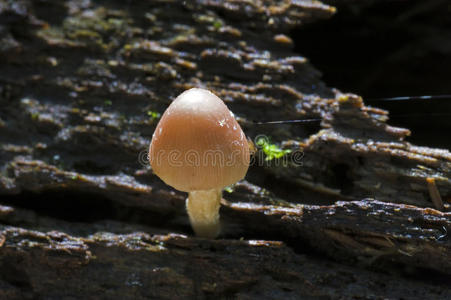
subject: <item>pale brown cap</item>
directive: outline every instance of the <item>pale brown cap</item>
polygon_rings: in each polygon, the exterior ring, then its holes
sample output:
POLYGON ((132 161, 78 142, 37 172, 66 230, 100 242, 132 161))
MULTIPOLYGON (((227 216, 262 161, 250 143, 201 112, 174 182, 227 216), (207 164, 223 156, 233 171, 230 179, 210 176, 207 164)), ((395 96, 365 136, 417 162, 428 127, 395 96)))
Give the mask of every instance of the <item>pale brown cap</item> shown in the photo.
POLYGON ((221 189, 238 181, 244 177, 248 169, 250 159, 248 142, 241 128, 231 112, 220 98, 207 90, 196 88, 192 88, 179 95, 166 110, 157 126, 153 136, 149 151, 149 160, 153 170, 165 183, 181 191, 189 192, 198 190, 221 189))

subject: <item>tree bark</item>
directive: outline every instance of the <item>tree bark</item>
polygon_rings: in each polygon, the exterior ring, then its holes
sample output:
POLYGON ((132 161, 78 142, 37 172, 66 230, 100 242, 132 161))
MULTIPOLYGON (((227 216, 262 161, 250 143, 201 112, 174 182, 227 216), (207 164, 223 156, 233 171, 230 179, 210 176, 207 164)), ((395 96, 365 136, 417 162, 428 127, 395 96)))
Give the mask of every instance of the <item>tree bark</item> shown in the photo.
POLYGON ((362 97, 327 87, 309 60, 294 52, 289 30, 332 16, 336 9, 320 2, 302 1, 86 1, 0 1, 0 271, 0 299, 64 298, 169 299, 203 298, 326 299, 371 298, 450 299, 451 267, 451 212, 451 152, 444 150, 417 146, 404 141, 411 131, 387 125, 388 111, 366 106, 362 97), (159 116, 178 94, 189 87, 206 87, 223 99, 257 149, 248 176, 225 193, 220 213, 224 231, 218 240, 194 238, 185 209, 186 194, 171 189, 155 176, 147 162, 146 152, 159 116), (312 119, 321 120, 315 124, 256 124, 264 121, 312 119), (277 145, 285 156, 276 158, 258 142, 261 138, 268 145, 277 145))

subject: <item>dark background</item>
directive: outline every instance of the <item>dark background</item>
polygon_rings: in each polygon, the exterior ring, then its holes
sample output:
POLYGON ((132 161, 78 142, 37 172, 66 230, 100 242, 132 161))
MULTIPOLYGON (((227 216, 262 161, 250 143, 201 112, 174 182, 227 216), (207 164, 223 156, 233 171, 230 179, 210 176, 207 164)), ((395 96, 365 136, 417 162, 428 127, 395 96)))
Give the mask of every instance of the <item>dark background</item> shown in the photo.
POLYGON ((309 59, 317 69, 322 70, 324 82, 345 92, 351 92, 362 96, 366 103, 391 111, 389 124, 411 129, 412 135, 408 140, 416 144, 451 149, 451 139, 449 139, 451 111, 451 0, 432 0, 430 1, 366 1, 362 4, 357 1, 325 1, 337 7, 337 14, 331 19, 304 26, 292 32, 292 36, 295 43, 295 50, 309 59), (381 101, 380 98, 404 96, 422 96, 424 95, 450 95, 442 99, 397 101, 381 101))

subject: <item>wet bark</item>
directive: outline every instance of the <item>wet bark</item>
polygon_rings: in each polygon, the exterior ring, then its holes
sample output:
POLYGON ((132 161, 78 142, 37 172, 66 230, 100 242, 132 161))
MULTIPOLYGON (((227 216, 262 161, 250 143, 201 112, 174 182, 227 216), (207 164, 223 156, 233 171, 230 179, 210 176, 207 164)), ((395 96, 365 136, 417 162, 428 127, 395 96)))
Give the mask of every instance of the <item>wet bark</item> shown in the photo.
POLYGON ((450 297, 451 267, 451 210, 451 155, 450 151, 413 145, 404 141, 410 130, 389 126, 387 111, 367 106, 361 97, 327 87, 308 59, 294 52, 289 30, 332 16, 336 10, 319 2, 301 1, 196 1, 0 1, 0 270, 0 299, 68 298, 171 299, 233 297, 242 299, 259 298, 388 298, 437 299, 450 297), (175 96, 189 87, 208 87, 225 101, 250 139, 281 148, 265 148, 259 142, 247 178, 225 192, 221 210, 222 234, 219 240, 193 238, 185 208, 186 194, 171 189, 153 174, 146 160, 147 148, 160 115, 175 96), (255 122, 319 118, 318 123, 261 125, 255 122))

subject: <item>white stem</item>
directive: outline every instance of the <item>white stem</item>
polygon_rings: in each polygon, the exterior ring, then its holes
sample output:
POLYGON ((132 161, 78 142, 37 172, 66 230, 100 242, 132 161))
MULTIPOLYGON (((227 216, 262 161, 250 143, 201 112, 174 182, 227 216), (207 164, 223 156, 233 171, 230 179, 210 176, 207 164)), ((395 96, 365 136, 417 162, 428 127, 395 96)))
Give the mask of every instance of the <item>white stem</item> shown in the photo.
POLYGON ((221 190, 212 189, 210 190, 190 191, 186 203, 187 210, 192 227, 197 236, 209 238, 216 238, 220 231, 219 211, 222 192, 221 190))

